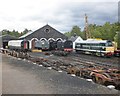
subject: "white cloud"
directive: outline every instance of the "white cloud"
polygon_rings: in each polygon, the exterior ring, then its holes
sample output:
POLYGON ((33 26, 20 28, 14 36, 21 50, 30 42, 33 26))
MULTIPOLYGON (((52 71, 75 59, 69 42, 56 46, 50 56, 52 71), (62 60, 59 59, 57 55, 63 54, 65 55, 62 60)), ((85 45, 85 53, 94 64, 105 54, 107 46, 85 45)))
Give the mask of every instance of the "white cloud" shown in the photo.
POLYGON ((14 29, 20 31, 24 30, 24 28, 33 29, 31 30, 36 30, 41 27, 48 23, 49 24, 55 28, 62 32, 69 31, 70 31, 73 25, 77 25, 83 28, 84 26, 84 14, 87 13, 89 18, 89 23, 104 24, 104 22, 108 21, 112 22, 116 22, 118 17, 118 7, 117 0, 100 0, 102 1, 94 0, 85 0, 43 0, 0 0, 0 22, 0 30, 7 29, 12 30, 14 29))

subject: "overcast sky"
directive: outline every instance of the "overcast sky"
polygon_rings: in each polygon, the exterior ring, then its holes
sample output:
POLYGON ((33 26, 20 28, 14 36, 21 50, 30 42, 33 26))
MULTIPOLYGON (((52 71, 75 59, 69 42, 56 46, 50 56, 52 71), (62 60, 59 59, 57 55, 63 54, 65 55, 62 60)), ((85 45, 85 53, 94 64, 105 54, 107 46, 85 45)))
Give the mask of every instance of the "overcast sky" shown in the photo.
POLYGON ((63 33, 66 32, 70 31, 72 28, 72 26, 76 25, 83 29, 85 24, 84 22, 84 18, 85 12, 88 16, 88 20, 89 24, 97 24, 101 25, 107 22, 113 23, 118 21, 118 1, 120 0, 0 0, 0 31, 4 29, 12 30, 14 29, 19 31, 23 31, 25 28, 30 29, 34 31, 40 28, 48 23, 50 25, 56 29, 63 33))

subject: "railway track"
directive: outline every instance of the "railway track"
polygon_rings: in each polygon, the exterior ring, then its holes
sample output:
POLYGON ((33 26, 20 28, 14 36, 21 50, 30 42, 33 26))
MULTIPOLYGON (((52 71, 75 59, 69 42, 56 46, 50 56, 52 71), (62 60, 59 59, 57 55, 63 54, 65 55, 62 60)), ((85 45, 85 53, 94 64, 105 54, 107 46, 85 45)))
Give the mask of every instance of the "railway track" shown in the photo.
POLYGON ((112 64, 102 62, 94 60, 85 59, 81 58, 76 58, 76 56, 73 60, 80 62, 82 61, 83 63, 90 64, 103 67, 110 68, 118 68, 118 65, 116 64, 112 65, 112 64))
MULTIPOLYGON (((108 62, 107 63, 108 59, 110 60, 110 58, 109 58, 104 59, 99 57, 98 59, 98 57, 94 57, 85 55, 78 54, 72 53, 74 54, 65 57, 61 56, 55 56, 50 53, 52 52, 45 52, 42 54, 29 54, 34 58, 39 57, 46 58, 49 62, 53 63, 50 61, 56 61, 60 63, 62 62, 64 65, 64 63, 69 65, 72 66, 70 65, 74 66, 78 65, 89 66, 91 65, 99 67, 97 66, 101 67, 108 68, 117 68, 118 69, 119 64, 117 63, 112 62, 108 62), (44 55, 47 53, 49 53, 49 55, 44 55), (105 62, 103 61, 106 60, 105 62)), ((113 59, 112 61, 114 61, 113 59)))
MULTIPOLYGON (((85 59, 85 55, 82 56, 78 54, 71 55, 66 57, 62 56, 48 56, 41 54, 43 55, 37 54, 37 57, 41 56, 45 58, 49 59, 49 61, 54 60, 65 63, 75 66, 78 65, 83 65, 88 66, 86 65, 91 65, 107 68, 117 68, 118 70, 118 65, 120 65, 113 62, 106 62, 108 61, 104 62, 103 59, 102 61, 100 57, 97 57, 97 60, 96 57, 93 58, 89 56, 86 56, 87 57, 89 58, 86 58, 85 59)), ((105 59, 109 59, 111 58, 107 58, 105 59)))
POLYGON ((81 54, 77 54, 74 53, 68 57, 74 58, 78 58, 80 60, 89 61, 87 62, 92 62, 99 65, 111 67, 115 67, 118 68, 119 66, 120 61, 118 57, 106 58, 93 56, 89 55, 81 54))

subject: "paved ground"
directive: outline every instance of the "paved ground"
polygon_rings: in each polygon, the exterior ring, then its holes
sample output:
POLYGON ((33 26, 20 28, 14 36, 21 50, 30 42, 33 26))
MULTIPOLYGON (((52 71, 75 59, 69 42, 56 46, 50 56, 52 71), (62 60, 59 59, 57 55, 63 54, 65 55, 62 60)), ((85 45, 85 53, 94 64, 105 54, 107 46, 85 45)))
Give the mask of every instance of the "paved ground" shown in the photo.
POLYGON ((85 79, 81 79, 77 77, 73 77, 69 75, 64 72, 60 73, 54 70, 50 70, 46 68, 42 67, 39 66, 27 61, 28 60, 19 60, 16 58, 10 56, 2 55, 3 59, 2 60, 2 93, 5 94, 118 94, 118 91, 114 89, 108 89, 107 87, 95 84, 91 82, 86 81, 85 79))
POLYGON ((2 55, 0 53, 0 96, 2 93, 2 55))

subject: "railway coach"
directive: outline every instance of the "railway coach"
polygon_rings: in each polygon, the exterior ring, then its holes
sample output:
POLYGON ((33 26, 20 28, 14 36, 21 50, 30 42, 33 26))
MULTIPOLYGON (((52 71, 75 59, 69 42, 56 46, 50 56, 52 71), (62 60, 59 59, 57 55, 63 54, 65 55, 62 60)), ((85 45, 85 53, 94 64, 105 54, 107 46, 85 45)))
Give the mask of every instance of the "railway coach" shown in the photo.
POLYGON ((113 56, 114 52, 114 48, 112 42, 113 41, 107 40, 101 40, 91 39, 87 39, 89 40, 84 40, 76 43, 75 46, 75 51, 78 53, 82 53, 95 55, 99 56, 108 57, 113 56))
POLYGON ((25 52, 29 50, 29 41, 25 40, 10 40, 8 43, 8 49, 17 51, 21 51, 25 52))

